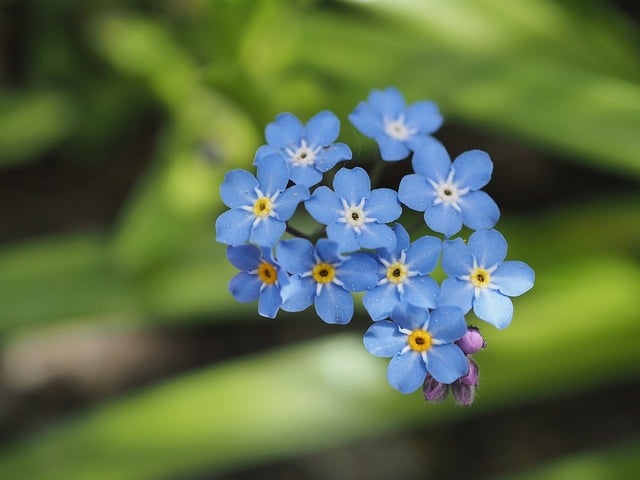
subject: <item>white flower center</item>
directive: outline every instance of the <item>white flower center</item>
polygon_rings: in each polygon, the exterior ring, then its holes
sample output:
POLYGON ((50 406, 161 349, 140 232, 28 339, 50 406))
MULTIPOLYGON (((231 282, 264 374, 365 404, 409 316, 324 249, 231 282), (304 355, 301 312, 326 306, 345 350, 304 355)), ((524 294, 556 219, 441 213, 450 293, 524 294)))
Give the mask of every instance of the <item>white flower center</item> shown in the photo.
POLYGON ((357 205, 350 205, 343 199, 341 199, 343 208, 342 216, 337 220, 342 223, 345 223, 353 229, 357 234, 361 234, 361 228, 364 224, 374 222, 377 220, 367 216, 364 210, 365 199, 363 197, 357 205))
POLYGON ((468 188, 459 188, 453 181, 454 170, 452 168, 446 180, 437 183, 431 179, 429 182, 435 190, 436 198, 434 201, 434 206, 442 203, 450 205, 458 211, 462 211, 458 203, 461 197, 471 190, 468 188))
POLYGON ((385 132, 391 137, 396 140, 404 141, 413 135, 418 131, 413 128, 409 128, 404 121, 404 114, 401 114, 396 120, 392 120, 385 118, 384 121, 384 128, 385 132))
POLYGON ((314 164, 316 156, 321 149, 321 147, 311 148, 313 147, 308 145, 305 139, 302 139, 299 147, 294 150, 287 147, 286 151, 290 158, 291 164, 299 167, 310 166, 314 164))

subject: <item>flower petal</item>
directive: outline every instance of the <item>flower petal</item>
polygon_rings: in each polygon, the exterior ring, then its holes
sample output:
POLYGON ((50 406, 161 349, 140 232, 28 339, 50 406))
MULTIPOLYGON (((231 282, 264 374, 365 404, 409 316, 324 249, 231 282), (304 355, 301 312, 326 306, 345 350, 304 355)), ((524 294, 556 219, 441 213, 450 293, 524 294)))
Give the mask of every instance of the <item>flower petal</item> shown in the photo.
POLYGON ((322 173, 320 172, 312 165, 306 166, 295 165, 289 164, 289 172, 290 178, 295 184, 302 185, 309 188, 318 183, 322 180, 322 173))
POLYGON ((451 159, 445 147, 439 141, 432 137, 426 137, 415 151, 411 162, 415 173, 433 181, 439 183, 447 179, 451 166, 451 159))
POLYGON ((455 172, 453 179, 459 188, 469 188, 472 190, 477 190, 485 186, 491 178, 493 168, 493 164, 489 156, 486 152, 479 150, 473 150, 461 153, 453 162, 452 167, 455 172))
POLYGON ((280 241, 276 246, 276 256, 279 263, 285 270, 292 274, 301 274, 310 271, 315 263, 314 256, 314 246, 310 241, 300 238, 280 241))
POLYGON ((416 276, 404 283, 404 292, 402 296, 402 300, 424 309, 429 308, 435 308, 437 305, 440 292, 437 282, 429 276, 416 276))
POLYGON ((398 89, 394 87, 389 87, 384 90, 379 90, 375 89, 371 91, 368 97, 368 101, 373 107, 378 112, 391 120, 396 120, 400 115, 404 113, 405 105, 405 99, 398 89))
POLYGON ((366 171, 360 167, 356 167, 351 169, 347 168, 341 168, 336 174, 333 181, 334 190, 339 197, 345 199, 349 205, 358 205, 363 198, 367 198, 371 192, 370 178, 366 171))
POLYGON ((391 314, 392 320, 398 323, 403 328, 410 330, 422 329, 427 324, 430 319, 430 314, 429 310, 406 302, 403 302, 394 308, 391 314))
POLYGON ((304 127, 297 117, 290 113, 283 113, 276 116, 275 121, 267 125, 265 132, 265 136, 269 145, 279 148, 285 148, 293 144, 297 144, 303 136, 305 132, 304 127))
POLYGON ((286 229, 286 223, 275 218, 271 217, 266 217, 254 226, 251 232, 249 239, 250 242, 263 246, 270 247, 274 246, 284 233, 286 229))
POLYGON ((254 157, 253 165, 256 166, 260 164, 267 157, 271 155, 276 154, 283 156, 283 153, 281 149, 270 145, 263 145, 258 148, 254 157))
POLYGON ((364 252, 358 252, 349 256, 342 264, 337 267, 336 275, 343 284, 345 289, 354 292, 359 292, 371 289, 378 283, 378 276, 376 272, 377 267, 377 263, 373 257, 369 254, 364 252))
POLYGON ((524 293, 533 287, 535 276, 533 269, 525 263, 520 261, 505 261, 491 275, 491 282, 499 287, 499 291, 505 295, 512 296, 518 296, 524 293))
POLYGON ((284 191, 276 200, 274 207, 275 212, 278 220, 287 221, 292 217, 299 203, 308 199, 309 199, 309 192, 308 188, 301 185, 293 185, 284 191))
POLYGON ((270 285, 265 287, 261 293, 260 293, 258 305, 258 313, 262 316, 269 318, 275 318, 279 310, 282 303, 280 292, 280 288, 274 285, 270 285))
POLYGON ((512 319, 513 313, 513 305, 510 298, 494 290, 484 289, 473 303, 473 308, 474 312, 478 318, 494 325, 499 329, 503 329, 509 325, 512 319))
POLYGON ((345 160, 351 160, 352 156, 351 149, 345 143, 335 143, 318 152, 315 159, 314 163, 317 169, 321 172, 325 172, 331 169, 339 162, 345 160))
POLYGON ((304 205, 309 214, 317 221, 325 225, 337 222, 342 215, 343 211, 343 207, 337 194, 329 188, 325 186, 321 186, 315 189, 309 200, 306 201, 304 205))
POLYGON ((354 110, 348 117, 350 121, 361 133, 370 138, 373 138, 384 133, 384 127, 382 115, 374 109, 374 107, 365 102, 360 102, 354 110))
POLYGON ((371 325, 365 333, 363 338, 363 342, 366 350, 373 355, 379 357, 391 357, 399 353, 407 344, 407 336, 400 332, 396 323, 389 321, 380 321, 371 325))
POLYGON ((417 272, 423 276, 434 271, 437 264, 442 248, 442 241, 438 238, 431 236, 423 236, 411 243, 406 253, 406 263, 411 271, 417 272))
POLYGON ((336 242, 323 238, 316 241, 316 251, 317 255, 323 262, 327 262, 333 264, 338 264, 344 261, 346 258, 340 255, 339 246, 336 242))
POLYGON ((290 278, 289 283, 281 288, 282 303, 281 307, 284 311, 293 312, 297 312, 302 311, 309 307, 313 302, 316 295, 316 282, 310 277, 301 278, 298 274, 290 278))
POLYGON ((430 375, 439 382, 446 384, 451 384, 459 378, 465 375, 468 371, 468 362, 463 352, 456 345, 450 344, 434 346, 427 352, 427 369, 430 375))
POLYGON ((226 250, 227 257, 231 264, 242 271, 249 271, 258 268, 261 262, 262 253, 260 249, 254 245, 246 244, 233 246, 228 246, 226 250))
POLYGON ((326 231, 328 238, 339 245, 339 252, 352 252, 361 249, 355 232, 352 227, 349 226, 345 223, 332 223, 327 226, 326 231))
POLYGON ((406 112, 405 121, 408 128, 415 128, 420 132, 429 134, 434 132, 443 124, 443 118, 436 104, 431 101, 418 101, 408 106, 405 111, 406 112))
POLYGON ((444 203, 439 204, 428 207, 424 214, 425 222, 431 229, 437 232, 442 233, 446 236, 449 237, 460 231, 462 227, 462 214, 452 206, 444 203))
POLYGON ((463 312, 460 308, 453 306, 442 306, 431 311, 431 318, 429 322, 428 330, 433 339, 446 343, 452 343, 463 337, 467 331, 467 327, 463 312))
POLYGON ((390 162, 404 160, 409 156, 411 152, 404 142, 390 137, 385 133, 381 133, 375 137, 376 142, 377 142, 382 160, 390 162))
POLYGON ((351 293, 333 284, 325 284, 320 293, 315 300, 315 310, 319 317, 325 322, 331 324, 339 324, 343 325, 349 323, 353 315, 354 307, 354 301, 351 293))
POLYGON ((326 110, 318 113, 307 122, 306 127, 306 138, 308 145, 312 148, 320 146, 326 146, 332 144, 338 137, 340 129, 340 121, 336 115, 330 111, 326 110))
POLYGON ((281 155, 276 154, 266 157, 257 167, 257 177, 260 189, 264 195, 271 197, 276 191, 282 191, 286 188, 289 178, 289 169, 286 162, 281 155))
POLYGON ((496 203, 488 194, 483 191, 472 191, 460 198, 459 203, 462 210, 462 219, 464 224, 470 228, 475 230, 491 228, 496 224, 500 216, 500 211, 496 203))
POLYGON ((260 288, 262 283, 257 276, 246 272, 240 272, 234 276, 229 283, 229 290, 236 301, 244 303, 251 302, 257 300, 260 294, 260 288))
POLYGON ((387 370, 387 377, 388 381, 392 387, 404 394, 412 393, 422 387, 427 373, 426 367, 421 357, 421 355, 413 351, 409 351, 403 354, 396 354, 390 361, 387 370))
POLYGON ((402 210, 395 191, 388 188, 380 188, 371 191, 365 204, 365 212, 367 216, 374 218, 380 223, 388 223, 393 221, 400 217, 402 210))
POLYGON ((461 276, 470 274, 473 267, 473 258, 467 246, 462 238, 456 238, 456 239, 444 241, 442 251, 442 267, 447 275, 454 276, 461 276))
POLYGON ((369 315, 373 321, 377 321, 382 320, 388 317, 396 306, 400 303, 399 295, 396 286, 390 283, 388 283, 376 287, 366 292, 363 297, 362 302, 369 315))
POLYGON ((454 278, 446 278, 441 284, 440 291, 439 306, 455 306, 460 308, 465 314, 471 310, 473 297, 474 297, 474 287, 469 281, 461 280, 454 278))
POLYGON ((258 181, 250 172, 240 169, 235 169, 226 173, 224 180, 220 187, 220 194, 223 201, 229 208, 238 208, 244 206, 250 206, 254 204, 256 198, 255 188, 258 187, 258 181))
POLYGON ((398 191, 398 200, 410 208, 417 211, 425 211, 428 207, 432 205, 436 197, 436 193, 434 189, 427 179, 421 175, 413 174, 408 174, 403 177, 400 183, 398 191))
POLYGON ((255 217, 252 213, 238 209, 231 209, 221 214, 216 220, 215 224, 216 236, 216 240, 221 243, 229 245, 238 245, 248 241, 252 227, 253 222, 255 217))
POLYGON ((395 223, 392 227, 396 236, 397 241, 395 250, 392 252, 396 255, 396 259, 400 257, 402 250, 406 250, 408 248, 410 240, 410 236, 406 230, 400 223, 395 223))
POLYGON ((468 243, 469 251, 475 258, 480 267, 489 268, 502 262, 506 256, 507 250, 507 243, 503 235, 496 230, 478 230, 469 237, 468 243))
POLYGON ((370 223, 362 226, 361 233, 356 237, 359 243, 363 248, 372 249, 382 248, 391 251, 395 250, 396 242, 396 236, 391 228, 385 224, 370 223))

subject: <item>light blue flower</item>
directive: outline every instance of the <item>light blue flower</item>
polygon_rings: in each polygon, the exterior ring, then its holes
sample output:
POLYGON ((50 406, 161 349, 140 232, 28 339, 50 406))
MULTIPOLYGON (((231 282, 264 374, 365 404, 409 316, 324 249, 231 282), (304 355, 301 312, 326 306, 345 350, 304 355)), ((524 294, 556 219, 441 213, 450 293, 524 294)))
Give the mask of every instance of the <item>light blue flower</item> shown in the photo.
POLYGON ((395 87, 389 87, 384 90, 372 90, 368 97, 368 102, 360 102, 353 112, 349 115, 349 119, 354 126, 366 136, 374 139, 379 146, 381 158, 387 161, 397 161, 407 158, 411 151, 415 150, 422 140, 435 131, 441 126, 443 119, 435 103, 428 101, 418 101, 406 107, 403 95, 395 87))
POLYGON ((363 304, 373 320, 377 321, 388 317, 395 307, 404 302, 426 309, 436 307, 439 293, 438 283, 428 275, 435 269, 441 251, 442 243, 440 239, 429 236, 424 236, 409 244, 409 235, 399 223, 393 227, 397 240, 394 250, 377 249, 377 263, 376 272, 378 279, 376 286, 364 294, 363 304))
POLYGON ((466 357, 460 348, 453 343, 464 335, 467 329, 463 314, 459 308, 450 306, 441 307, 432 311, 407 304, 402 304, 392 311, 391 321, 385 320, 372 324, 364 335, 364 347, 372 354, 379 357, 391 357, 387 372, 388 381, 392 387, 405 394, 411 393, 422 387, 428 373, 440 383, 450 384, 466 374, 468 370, 468 363, 466 357))
POLYGON ((465 314, 472 309, 477 317, 501 329, 509 325, 513 315, 513 304, 509 297, 521 295, 533 287, 535 273, 526 263, 519 261, 504 261, 507 251, 507 241, 497 230, 478 230, 470 236, 467 244, 460 238, 445 242, 443 247, 442 268, 449 277, 442 282, 440 305, 454 305, 460 307, 465 314))
POLYGON ((229 245, 237 245, 248 242, 271 248, 286 230, 286 221, 290 219, 299 203, 309 198, 309 190, 305 187, 296 185, 286 189, 288 181, 288 171, 284 159, 276 157, 267 165, 262 165, 257 167, 257 179, 250 172, 240 169, 233 170, 227 173, 220 189, 222 201, 231 209, 218 216, 215 224, 217 241, 229 245))
POLYGON ((250 302, 258 300, 258 313, 264 317, 275 318, 282 302, 280 293, 281 287, 288 282, 288 276, 272 258, 270 249, 263 247, 259 248, 253 245, 246 244, 227 247, 227 256, 230 262, 241 271, 232 278, 229 284, 229 289, 234 298, 240 302, 250 302))
POLYGON ((333 181, 334 191, 325 186, 319 186, 305 203, 306 209, 315 220, 326 225, 327 237, 340 245, 340 252, 358 251, 361 247, 370 249, 383 248, 394 250, 396 238, 392 230, 386 223, 397 219, 402 211, 395 191, 385 188, 371 190, 370 179, 366 171, 359 167, 352 169, 342 168, 336 174, 333 181))
POLYGON ((280 264, 291 274, 288 285, 284 286, 281 293, 283 301, 282 310, 293 312, 305 310, 313 303, 318 316, 327 323, 346 324, 351 320, 354 310, 354 301, 351 292, 364 291, 374 286, 377 280, 375 273, 375 261, 365 253, 360 252, 347 256, 339 255, 337 243, 324 239, 318 240, 316 247, 306 239, 297 238, 281 241, 276 247, 276 255, 280 264))
POLYGON ((352 153, 349 147, 343 143, 335 143, 340 131, 340 122, 337 116, 329 111, 322 111, 310 119, 305 127, 297 117, 290 113, 279 114, 273 122, 267 125, 265 132, 267 143, 257 150, 253 165, 271 164, 273 155, 281 157, 287 162, 290 178, 294 183, 310 187, 320 182, 323 173, 334 167, 338 162, 352 159, 352 153))
POLYGON ((460 231, 463 224, 474 230, 490 228, 496 224, 500 215, 498 206, 489 195, 479 189, 485 186, 491 178, 493 165, 488 154, 479 150, 473 150, 462 153, 452 162, 444 146, 434 138, 429 138, 416 150, 412 158, 412 163, 415 174, 406 175, 401 181, 398 192, 399 200, 413 210, 424 211, 425 222, 432 230, 450 236, 460 231))

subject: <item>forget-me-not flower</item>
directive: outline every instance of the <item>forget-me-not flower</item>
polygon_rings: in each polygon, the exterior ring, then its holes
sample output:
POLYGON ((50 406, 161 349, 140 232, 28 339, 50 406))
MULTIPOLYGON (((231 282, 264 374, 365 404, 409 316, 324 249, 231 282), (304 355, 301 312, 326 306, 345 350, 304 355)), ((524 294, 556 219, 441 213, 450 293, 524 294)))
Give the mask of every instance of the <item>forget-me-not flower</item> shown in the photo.
POLYGON ((287 285, 283 287, 281 292, 283 303, 281 308, 286 311, 295 312, 304 310, 313 303, 318 316, 326 323, 345 324, 351 320, 354 310, 354 302, 352 293, 366 290, 374 286, 377 280, 375 273, 375 261, 364 252, 358 252, 345 257, 339 253, 338 244, 326 239, 320 239, 315 247, 309 240, 299 238, 284 240, 276 245, 276 255, 280 265, 292 274, 287 285))
POLYGON ((492 173, 493 165, 488 154, 479 150, 473 150, 462 153, 452 163, 449 155, 444 146, 434 138, 427 138, 415 152, 412 158, 414 173, 406 176, 401 180, 398 192, 398 199, 410 208, 419 211, 424 211, 425 222, 432 230, 450 236, 460 231, 463 224, 475 230, 490 228, 496 224, 500 214, 498 206, 488 194, 480 190, 489 182, 492 173))
POLYGON ((370 178, 364 169, 357 167, 352 169, 342 168, 336 174, 333 181, 334 191, 325 186, 319 186, 305 203, 305 208, 316 221, 325 224, 328 238, 338 243, 342 252, 355 251, 362 247, 372 249, 378 248, 395 249, 396 238, 392 230, 386 223, 396 220, 401 214, 402 210, 395 191, 387 188, 371 189, 370 178))
POLYGON ((230 209, 219 216, 216 221, 216 240, 227 245, 237 245, 248 242, 271 248, 279 239, 286 229, 286 221, 290 219, 299 203, 309 198, 309 191, 305 186, 296 185, 286 188, 289 180, 287 167, 284 160, 275 156, 270 163, 257 167, 257 178, 247 171, 240 169, 233 170, 227 173, 220 189, 222 200, 230 209))
POLYGON ((367 102, 360 102, 355 109, 349 116, 351 123, 361 132, 368 137, 373 138, 379 146, 381 158, 387 161, 397 161, 407 158, 411 151, 415 150, 422 140, 434 132, 441 126, 443 119, 435 103, 428 101, 418 101, 406 107, 404 96, 395 87, 389 87, 384 90, 372 90, 368 97, 367 102))
POLYGON ((240 302, 250 302, 258 300, 258 313, 264 317, 275 318, 282 302, 280 292, 283 285, 287 283, 288 277, 272 257, 270 249, 248 244, 233 246, 227 246, 227 257, 234 266, 240 270, 231 280, 229 284, 229 289, 234 298, 240 302))
POLYGON ((431 311, 407 304, 402 304, 392 311, 391 321, 385 320, 372 324, 364 335, 364 346, 371 354, 381 357, 391 357, 387 372, 388 381, 392 387, 405 394, 411 393, 422 387, 428 373, 440 383, 450 384, 466 374, 468 370, 468 364, 465 354, 454 342, 463 336, 467 329, 462 311, 458 307, 444 306, 431 311))
POLYGON ((399 223, 393 227, 397 240, 394 250, 378 249, 376 253, 378 282, 375 287, 364 294, 363 303, 372 320, 377 321, 388 317, 399 304, 406 302, 425 309, 436 307, 439 293, 438 283, 429 275, 435 268, 441 251, 442 243, 440 239, 429 236, 424 236, 411 243, 408 233, 399 223))
POLYGON ((472 309, 477 317, 501 329, 509 325, 513 315, 513 304, 509 297, 521 295, 533 287, 535 273, 526 263, 519 261, 504 261, 507 251, 507 241, 497 230, 478 230, 470 236, 467 244, 460 238, 445 242, 443 247, 442 268, 449 277, 442 282, 440 305, 454 305, 460 307, 465 314, 472 309))
POLYGON ((270 164, 273 155, 284 158, 288 165, 290 178, 294 183, 310 187, 320 182, 323 173, 334 167, 338 162, 352 159, 352 153, 349 147, 343 143, 335 143, 340 131, 340 122, 337 116, 329 111, 322 111, 314 116, 304 126, 296 116, 290 113, 279 114, 273 122, 267 125, 264 133, 268 144, 262 146, 257 150, 254 161, 254 165, 270 164))

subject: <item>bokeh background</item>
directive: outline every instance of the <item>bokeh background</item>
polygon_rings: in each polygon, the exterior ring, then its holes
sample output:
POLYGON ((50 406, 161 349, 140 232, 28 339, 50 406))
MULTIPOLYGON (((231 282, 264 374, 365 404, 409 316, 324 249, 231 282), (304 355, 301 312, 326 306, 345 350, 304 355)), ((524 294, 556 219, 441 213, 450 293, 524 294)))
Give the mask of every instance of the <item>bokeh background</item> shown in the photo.
MULTIPOLYGON (((260 479, 397 478, 635 479, 640 477, 640 48, 640 10, 634 1, 528 0, 379 0, 375 1, 163 0, 0 0, 0 479, 260 479), (504 212, 498 226, 509 240, 509 258, 527 261, 537 272, 535 289, 515 301, 514 323, 505 331, 483 328, 490 347, 478 355, 482 384, 474 407, 424 403, 419 393, 404 397, 385 382, 386 361, 366 354, 360 339, 369 322, 361 310, 349 327, 326 326, 312 313, 280 315, 275 321, 258 317, 254 305, 235 304, 225 286, 235 272, 214 240, 213 219, 224 210, 217 192, 225 170, 250 167, 266 123, 285 110, 306 119, 322 109, 332 110, 343 120, 340 140, 350 144, 356 158, 373 159, 376 146, 352 128, 345 117, 371 88, 398 86, 410 101, 434 99, 447 119, 437 135, 454 155, 476 147, 490 152, 496 168, 488 190, 504 212)), ((385 179, 392 186, 405 167, 398 164, 385 179)))

